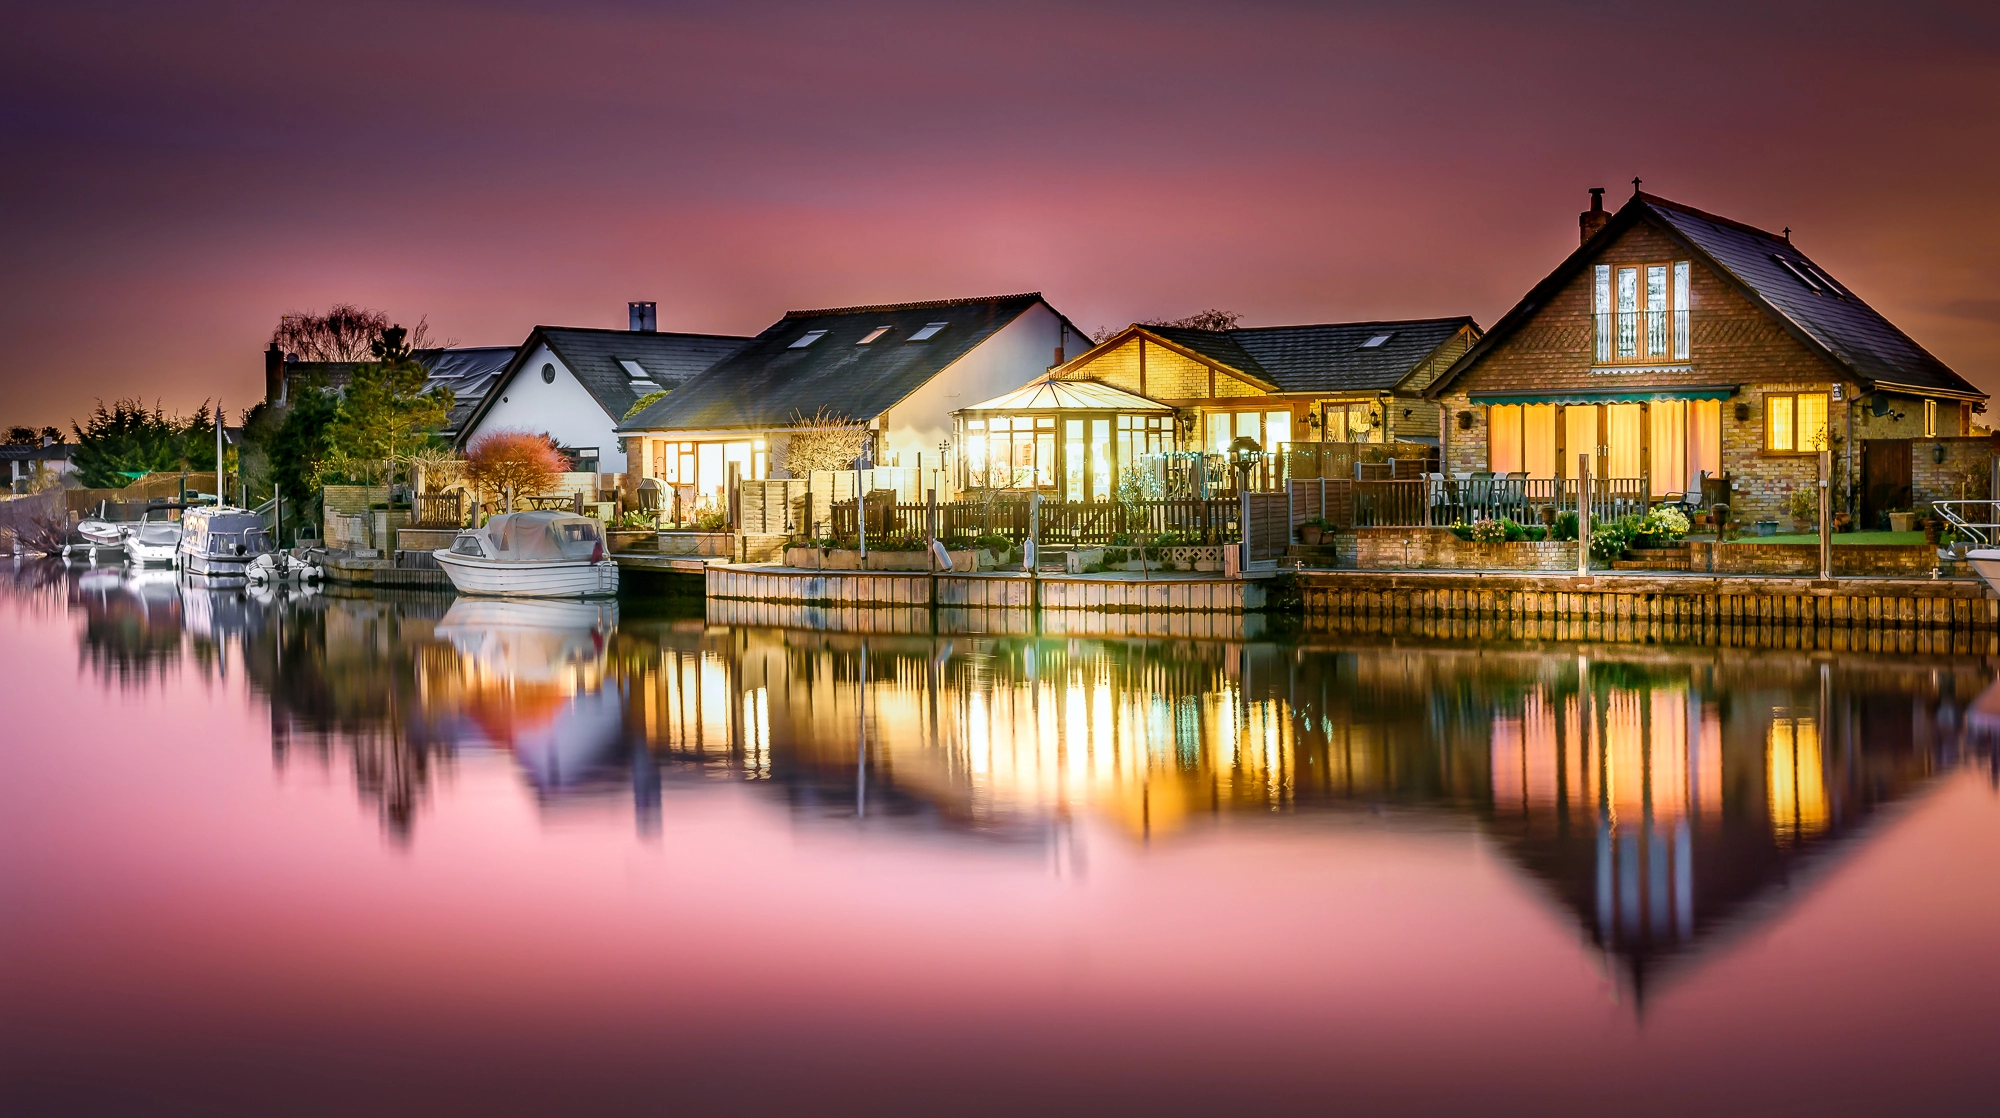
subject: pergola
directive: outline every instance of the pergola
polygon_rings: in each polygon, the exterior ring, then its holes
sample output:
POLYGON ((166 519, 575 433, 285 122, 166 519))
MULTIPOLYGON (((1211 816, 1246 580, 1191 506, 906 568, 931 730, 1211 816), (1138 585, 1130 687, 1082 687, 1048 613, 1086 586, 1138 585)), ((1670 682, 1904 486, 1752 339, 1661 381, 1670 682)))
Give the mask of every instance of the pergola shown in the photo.
POLYGON ((1163 469, 1164 455, 1176 449, 1175 408, 1096 381, 1043 378, 1016 391, 952 412, 960 452, 960 487, 968 489, 1040 491, 1071 501, 1111 501, 1122 469, 1141 466, 1163 469))

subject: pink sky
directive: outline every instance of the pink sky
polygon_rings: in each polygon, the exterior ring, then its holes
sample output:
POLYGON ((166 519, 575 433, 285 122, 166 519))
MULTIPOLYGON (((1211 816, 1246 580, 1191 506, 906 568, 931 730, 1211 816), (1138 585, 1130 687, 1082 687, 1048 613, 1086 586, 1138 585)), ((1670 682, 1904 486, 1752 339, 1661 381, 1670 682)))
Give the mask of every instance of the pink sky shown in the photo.
POLYGON ((621 327, 627 299, 657 300, 663 329, 754 333, 789 308, 1039 290, 1086 329, 1222 306, 1257 324, 1470 313, 1488 326, 1570 249, 1590 185, 1622 198, 1635 174, 1659 194, 1773 229, 1792 226, 1796 243, 1974 383, 2000 390, 2000 224, 1987 201, 2000 166, 2000 19, 1985 5, 1688 4, 1621 14, 1602 5, 1357 4, 825 5, 570 3, 272 5, 200 1, 170 6, 80 2, 13 14, 0 51, 0 340, 0 423, 67 423, 98 399, 138 394, 183 410, 219 393, 235 411, 261 395, 261 348, 281 312, 358 301, 467 344, 515 344, 534 323, 621 327))

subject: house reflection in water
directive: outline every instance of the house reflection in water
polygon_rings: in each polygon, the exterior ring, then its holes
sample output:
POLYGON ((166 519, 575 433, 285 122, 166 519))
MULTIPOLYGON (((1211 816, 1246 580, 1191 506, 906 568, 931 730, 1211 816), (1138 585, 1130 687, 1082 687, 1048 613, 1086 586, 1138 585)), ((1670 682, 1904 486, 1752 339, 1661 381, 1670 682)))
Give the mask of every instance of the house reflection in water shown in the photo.
POLYGON ((85 592, 72 583, 67 606, 85 613, 85 654, 115 686, 173 656, 221 669, 234 647, 255 692, 269 698, 275 765, 344 757, 389 834, 403 840, 455 757, 473 749, 504 751, 546 812, 581 803, 629 802, 641 833, 659 826, 663 781, 698 788, 722 778, 769 789, 807 818, 863 821, 889 837, 939 832, 1056 848, 1074 825, 1098 820, 1140 842, 1163 841, 1232 813, 1258 817, 1362 811, 1456 819, 1480 829, 1606 952, 1635 993, 1718 930, 1780 898, 1802 872, 1978 747, 1962 730, 1963 713, 1993 680, 1983 661, 1612 646, 1540 648, 865 635, 619 619, 614 606, 381 600, 189 601, 100 579, 85 592))

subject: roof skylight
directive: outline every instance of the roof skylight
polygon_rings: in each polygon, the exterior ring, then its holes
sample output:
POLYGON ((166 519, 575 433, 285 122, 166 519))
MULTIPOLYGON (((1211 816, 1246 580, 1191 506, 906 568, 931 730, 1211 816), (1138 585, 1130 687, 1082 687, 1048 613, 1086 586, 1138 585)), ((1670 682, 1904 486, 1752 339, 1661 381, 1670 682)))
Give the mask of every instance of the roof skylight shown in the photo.
POLYGON ((1374 334, 1362 343, 1358 348, 1376 348, 1382 346, 1393 337, 1394 331, 1374 334))
POLYGON ((880 338, 890 330, 891 326, 880 326, 875 328, 855 344, 862 345, 867 345, 872 343, 880 338))
POLYGON ((931 322, 911 335, 908 340, 912 342, 926 341, 934 337, 949 324, 945 322, 931 322))
POLYGON ((810 346, 826 334, 826 329, 808 331, 792 343, 788 348, 797 349, 802 349, 810 346))
POLYGON ((618 359, 618 363, 632 380, 651 380, 651 374, 635 361, 630 359, 618 359))
POLYGON ((1772 259, 1801 283, 1816 294, 1823 293, 1822 283, 1809 274, 1798 264, 1781 256, 1773 255, 1772 259))

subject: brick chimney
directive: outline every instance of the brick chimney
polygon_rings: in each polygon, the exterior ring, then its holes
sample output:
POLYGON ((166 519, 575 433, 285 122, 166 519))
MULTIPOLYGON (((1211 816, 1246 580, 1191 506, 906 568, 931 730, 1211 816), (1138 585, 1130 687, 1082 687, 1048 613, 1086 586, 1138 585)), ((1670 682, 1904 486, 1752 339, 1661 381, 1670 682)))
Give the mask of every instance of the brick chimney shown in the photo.
POLYGON ((633 332, 657 332, 656 302, 628 302, 628 329, 633 332))
POLYGON ((1590 188, 1591 208, 1580 215, 1581 242, 1586 243, 1609 222, 1611 216, 1603 207, 1603 196, 1606 188, 1590 188))
POLYGON ((284 356, 277 342, 272 341, 265 352, 266 403, 274 407, 285 403, 285 393, 284 356))

